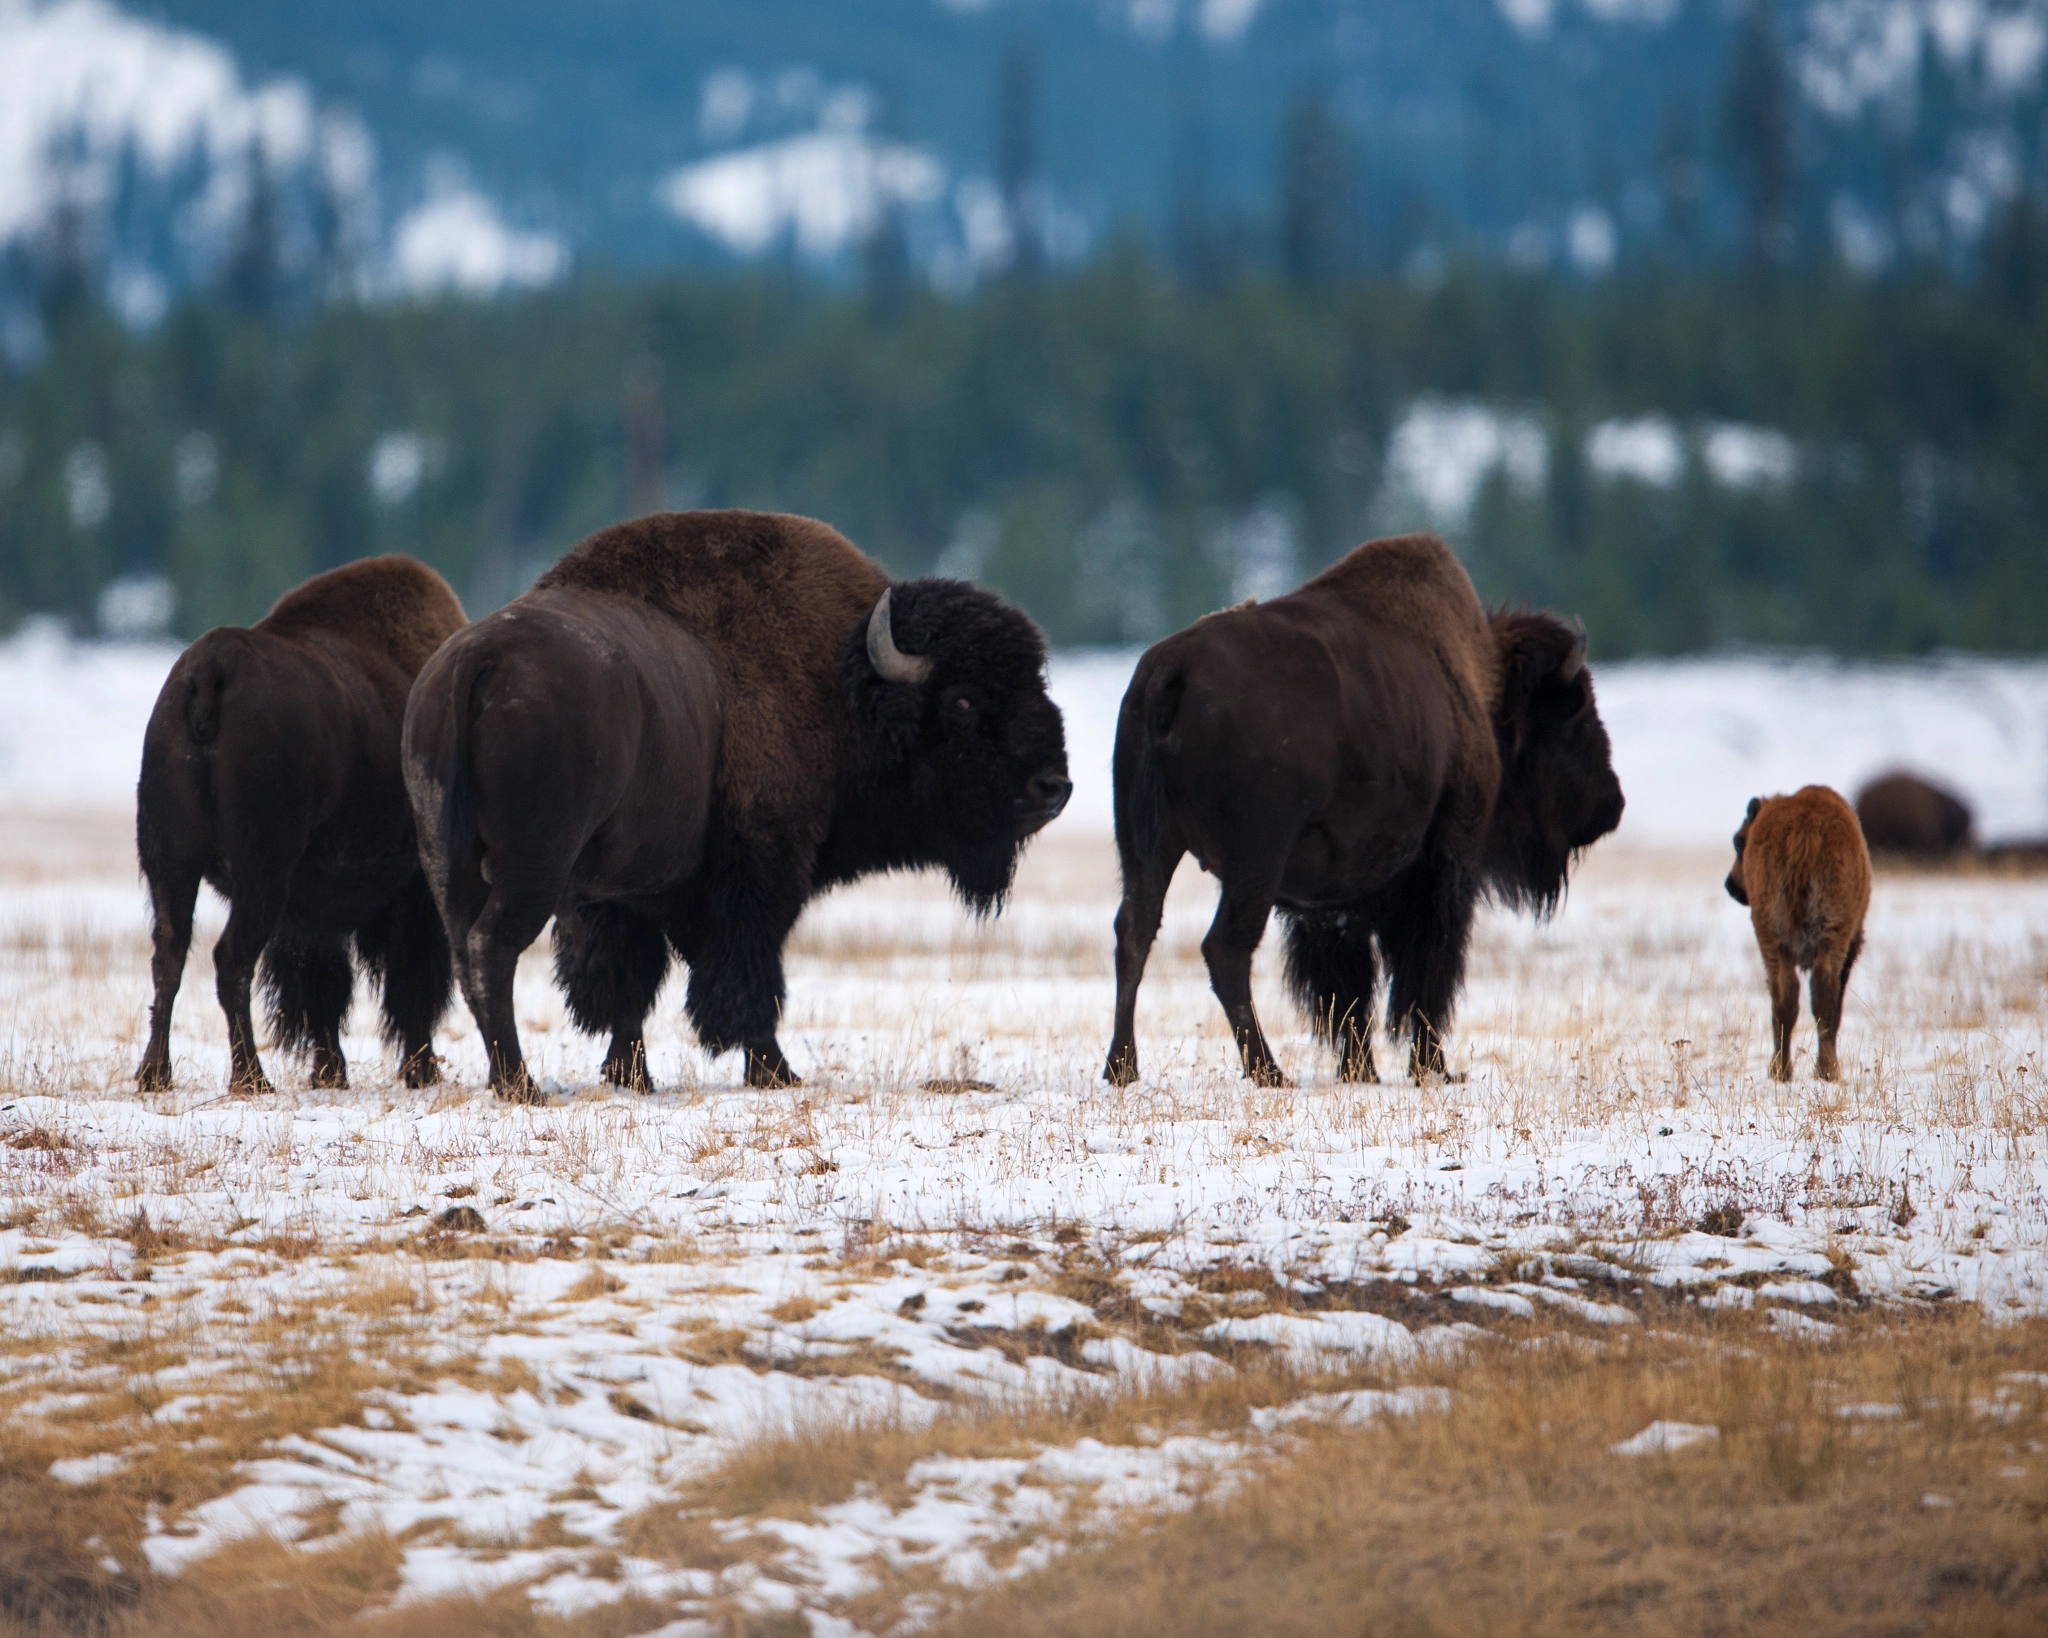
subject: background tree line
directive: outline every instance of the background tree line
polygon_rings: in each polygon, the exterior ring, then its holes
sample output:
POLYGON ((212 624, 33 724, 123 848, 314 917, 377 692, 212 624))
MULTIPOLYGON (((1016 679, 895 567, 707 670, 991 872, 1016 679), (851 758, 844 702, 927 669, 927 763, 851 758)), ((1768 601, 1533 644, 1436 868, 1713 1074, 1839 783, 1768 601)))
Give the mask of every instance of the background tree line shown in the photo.
POLYGON ((35 367, 0 375, 0 619, 55 612, 90 630, 109 581, 161 575, 177 589, 176 630, 251 619, 301 576, 369 552, 403 549, 436 564, 478 610, 505 600, 583 533, 655 505, 759 506, 828 518, 899 573, 968 572, 1013 594, 1063 643, 1142 641, 1244 592, 1283 587, 1374 532, 1434 520, 1452 534, 1485 594, 1582 612, 1602 653, 1674 652, 1738 642, 1819 645, 1849 653, 2048 648, 2048 301, 1935 276, 1886 283, 1825 276, 1774 282, 1645 273, 1588 285, 1473 266, 1428 284, 1389 278, 1310 286, 1254 277, 1209 289, 1173 279, 1134 247, 1060 280, 1013 278, 958 301, 909 290, 884 315, 868 296, 779 278, 592 280, 508 301, 326 307, 297 322, 263 320, 220 300, 182 305, 153 333, 135 336, 89 305, 68 314, 35 367), (1460 514, 1447 517, 1396 481, 1432 424, 1402 426, 1418 402, 1483 406, 1541 439, 1538 461, 1486 460, 1460 514), (1598 460, 1598 427, 1650 415, 1680 435, 1729 422, 1777 430, 1797 464, 1748 485, 1717 481, 1693 442, 1680 468, 1648 475, 1598 460))

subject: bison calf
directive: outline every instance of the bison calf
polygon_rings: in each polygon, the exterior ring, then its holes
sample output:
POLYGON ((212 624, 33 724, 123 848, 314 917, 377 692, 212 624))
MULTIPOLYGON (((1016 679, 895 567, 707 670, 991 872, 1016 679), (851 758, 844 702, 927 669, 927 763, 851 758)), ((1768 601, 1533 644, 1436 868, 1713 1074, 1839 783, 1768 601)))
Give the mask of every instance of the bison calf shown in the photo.
POLYGON ((147 727, 137 797, 137 845, 155 919, 150 1039, 136 1079, 145 1091, 171 1084, 169 1032, 202 878, 228 898, 231 916, 214 950, 217 993, 228 1023, 234 1091, 269 1092, 250 1018, 252 980, 260 959, 279 1044, 312 1049, 315 1085, 347 1085, 339 1035, 355 982, 347 945, 381 982, 387 1037, 399 1048, 409 1086, 435 1079, 430 1036, 451 992, 451 954, 421 868, 400 760, 401 731, 411 682, 434 651, 466 621, 456 596, 436 572, 409 558, 386 555, 317 575, 289 593, 255 627, 217 627, 194 642, 173 666, 147 727))
POLYGON ((1810 970, 1811 1004, 1819 1037, 1814 1073, 1823 1080, 1838 1079, 1837 1038, 1846 983, 1861 948, 1871 886, 1869 859, 1856 815, 1841 795, 1824 786, 1807 786, 1794 795, 1752 799, 1733 840, 1736 856, 1724 886, 1733 899, 1749 908, 1773 1003, 1772 1079, 1791 1079, 1791 1040, 1798 1016, 1798 970, 1810 970))

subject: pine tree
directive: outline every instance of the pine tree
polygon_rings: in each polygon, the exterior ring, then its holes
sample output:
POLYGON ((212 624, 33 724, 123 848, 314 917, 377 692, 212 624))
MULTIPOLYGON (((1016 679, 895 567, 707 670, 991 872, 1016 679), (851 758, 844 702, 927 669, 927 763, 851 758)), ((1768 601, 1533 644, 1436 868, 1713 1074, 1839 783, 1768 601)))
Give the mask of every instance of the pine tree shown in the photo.
POLYGON ((1790 262, 1794 246, 1791 206, 1794 182, 1792 155, 1792 86, 1777 33, 1773 0, 1749 0, 1736 36, 1727 89, 1726 112, 1728 131, 1748 197, 1749 212, 1747 263, 1753 277, 1764 279, 1790 262))

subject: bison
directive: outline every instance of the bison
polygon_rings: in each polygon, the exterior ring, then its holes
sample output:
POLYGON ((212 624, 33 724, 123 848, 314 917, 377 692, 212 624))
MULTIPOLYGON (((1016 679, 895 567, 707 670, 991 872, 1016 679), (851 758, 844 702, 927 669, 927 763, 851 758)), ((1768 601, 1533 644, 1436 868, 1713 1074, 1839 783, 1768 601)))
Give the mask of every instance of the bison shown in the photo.
POLYGON ((1485 613, 1466 573, 1441 539, 1419 534, 1366 543, 1289 595, 1207 616, 1144 653, 1122 703, 1114 748, 1115 822, 1124 891, 1116 923, 1117 1007, 1105 1078, 1122 1085, 1137 1077, 1134 1004, 1170 877, 1185 852, 1221 881, 1220 905, 1201 949, 1250 1078, 1270 1085, 1283 1079, 1253 1012, 1249 968, 1272 909, 1286 917, 1288 983, 1319 1036, 1337 1049, 1341 1079, 1376 1080, 1369 1030, 1381 960, 1390 969, 1389 1027, 1409 1033, 1411 1074, 1443 1074, 1442 1041, 1460 985, 1475 903, 1482 891, 1545 912, 1558 901, 1576 853, 1617 827, 1624 805, 1578 631, 1543 613, 1485 613))
POLYGON ((1806 786, 1794 795, 1752 799, 1733 839, 1735 860, 1723 884, 1733 900, 1749 908, 1772 999, 1773 1054, 1769 1074, 1778 1082, 1791 1079, 1791 1041, 1798 1017, 1798 970, 1809 970, 1811 1005, 1818 1033, 1815 1073, 1822 1080, 1838 1080, 1837 1038, 1846 985, 1863 943, 1863 924, 1871 893, 1871 870, 1862 830, 1846 799, 1826 786, 1806 786))
POLYGON ((673 955, 689 965, 686 1009, 701 1045, 715 1054, 741 1048, 750 1086, 796 1082, 776 1035, 784 989, 781 947, 805 903, 823 889, 874 871, 939 865, 968 905, 989 914, 1005 899, 1023 843, 1060 812, 1069 795, 1061 716, 1044 689, 1045 643, 1032 621, 983 589, 936 577, 895 583, 836 531, 811 519, 738 510, 657 514, 599 532, 572 549, 528 594, 462 632, 420 675, 406 719, 405 763, 428 876, 449 928, 458 979, 486 1042, 493 1089, 516 1101, 535 1097, 514 1025, 511 984, 518 955, 554 916, 555 971, 574 1023, 590 1034, 611 1033, 602 1073, 616 1084, 648 1090, 643 1026, 673 955))
POLYGON ((1858 794, 1854 810, 1869 850, 1922 859, 1942 859, 1970 847, 1974 820, 1970 808, 1951 791, 1915 775, 1896 770, 1872 780, 1858 794))
POLYGON ((189 949, 198 884, 208 880, 229 900, 230 918, 214 950, 217 993, 228 1023, 232 1089, 246 1094, 272 1091, 259 1059, 250 1014, 252 979, 260 965, 279 1045, 312 1051, 312 1080, 323 1088, 348 1084, 340 1033, 355 983, 348 946, 381 985, 386 1037, 398 1049, 408 1086, 430 1085, 436 1072, 430 1037, 452 990, 447 940, 420 868, 412 814, 400 765, 400 737, 409 690, 422 664, 466 619, 457 597, 435 571, 407 557, 385 555, 318 575, 287 594, 254 627, 216 627, 185 650, 163 685, 147 728, 137 794, 137 848, 152 904, 154 997, 149 1041, 136 1080, 147 1091, 171 1084, 170 1018, 189 949))

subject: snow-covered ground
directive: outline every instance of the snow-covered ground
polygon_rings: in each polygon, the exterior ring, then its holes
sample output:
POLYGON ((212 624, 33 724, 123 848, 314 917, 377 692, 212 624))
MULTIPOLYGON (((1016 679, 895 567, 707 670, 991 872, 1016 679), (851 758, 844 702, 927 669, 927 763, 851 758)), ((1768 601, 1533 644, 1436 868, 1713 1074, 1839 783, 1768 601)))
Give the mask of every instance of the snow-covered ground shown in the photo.
POLYGON ((407 1594, 520 1582, 556 1609, 633 1592, 700 1613, 715 1599, 808 1612, 823 1633, 884 1564, 973 1582, 1056 1550, 1036 1532, 1191 1497, 1248 1449, 1305 1419, 1432 1413, 1402 1374, 1492 1328, 1538 1314, 1596 1337, 1683 1305, 1754 1309, 1816 1336, 1846 1304, 1962 1301, 1999 1316, 2048 1310, 2048 878, 1882 875, 1846 1014, 1840 1086, 1812 1082, 1809 1022, 1792 1085, 1769 1082, 1767 1004, 1746 917, 1721 892, 1726 840, 1748 794, 1910 763, 1948 777, 1975 800, 1991 835, 2048 829, 2048 666, 1957 662, 1922 670, 1737 660, 1603 668, 1599 690, 1631 808, 1625 836, 1594 851, 1552 922, 1485 913, 1451 1053, 1464 1081, 1340 1087, 1281 992, 1271 940, 1256 974, 1260 1011, 1296 1086, 1260 1091, 1242 1081, 1197 951, 1214 895, 1190 865, 1177 885, 1139 1007, 1140 1083, 1120 1092, 1099 1081, 1112 1000, 1107 752, 1130 655, 1060 659, 1077 808, 1034 847, 1007 915, 979 926, 926 877, 874 880, 815 905, 792 942, 785 1039, 805 1086, 757 1093, 691 1046, 673 983, 648 1030, 658 1095, 633 1098, 593 1084, 603 1045, 572 1032, 537 948, 522 969, 517 1005, 531 1058, 557 1101, 529 1111, 487 1097, 477 1034, 458 1002, 440 1037, 450 1083, 423 1095, 397 1085, 365 1004, 348 1041, 354 1088, 330 1094, 274 1056, 275 1101, 232 1101, 207 955, 221 909, 209 900, 176 1019, 174 1092, 134 1094, 148 988, 146 938, 122 803, 166 652, 74 648, 31 636, 0 655, 0 1218, 0 1396, 22 1420, 121 1391, 128 1414, 65 1431, 57 1478, 101 1484, 290 1373, 296 1350, 390 1359, 342 1416, 296 1428, 237 1461, 215 1500, 157 1520, 140 1551, 168 1572, 251 1530, 384 1528, 404 1538, 407 1594), (927 1420, 965 1402, 1113 1392, 1249 1368, 1283 1357, 1336 1393, 1258 1409, 1240 1429, 920 1460, 900 1486, 752 1525, 756 1563, 690 1571, 628 1550, 634 1517, 766 1431, 927 1420), (757 1574, 763 1531, 781 1569, 757 1574))

